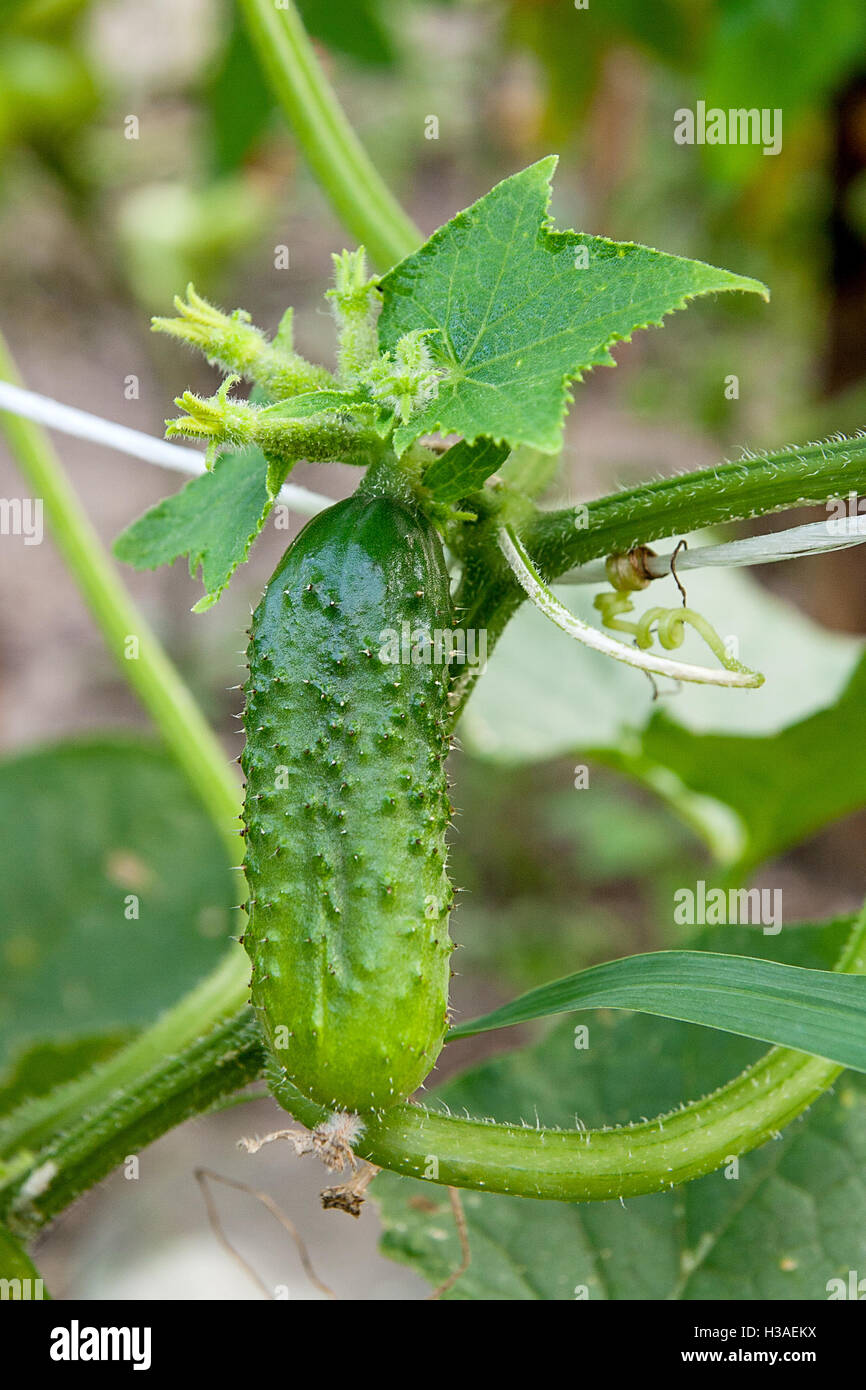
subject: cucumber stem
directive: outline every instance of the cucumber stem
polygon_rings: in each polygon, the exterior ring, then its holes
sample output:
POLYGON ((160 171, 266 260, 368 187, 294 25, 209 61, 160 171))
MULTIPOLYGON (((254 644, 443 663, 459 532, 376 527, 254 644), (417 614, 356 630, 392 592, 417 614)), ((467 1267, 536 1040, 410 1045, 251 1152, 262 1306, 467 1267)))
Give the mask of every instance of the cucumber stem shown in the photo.
POLYGON ((272 0, 240 0, 249 32, 273 91, 296 136, 317 179, 343 224, 366 248, 376 265, 385 270, 417 249, 423 238, 386 186, 355 133, 323 71, 292 0, 282 0, 278 9, 272 0))
MULTIPOLYGON (((548 1200, 597 1201, 664 1191, 715 1170, 732 1156, 741 1155, 775 1137, 832 1085, 844 1068, 788 1048, 773 1048, 735 1079, 708 1096, 656 1119, 618 1128, 566 1131, 464 1119, 418 1105, 402 1104, 379 1114, 363 1116, 365 1128, 355 1153, 379 1167, 439 1184, 548 1200)), ((0 1188, 0 1214, 12 1228, 31 1233, 57 1215, 76 1195, 105 1176, 125 1153, 135 1151, 197 1109, 204 1110, 261 1073, 265 1062, 261 1043, 252 1035, 248 1011, 216 1028, 215 1033, 183 1048, 178 1041, 191 1030, 203 1032, 214 1019, 214 1001, 227 1006, 232 990, 214 992, 210 1004, 205 1003, 206 982, 137 1041, 140 1048, 160 1030, 154 1069, 139 1077, 129 1096, 115 1092, 42 1152, 10 1168, 0 1188), (120 1131, 120 1149, 105 1139, 120 1131)), ((269 1084, 283 1108, 311 1130, 324 1122, 329 1114, 277 1075, 270 1075, 269 1084)), ((836 969, 866 975, 866 909, 862 910, 836 969)), ((3 1127, 24 1136, 25 1127, 14 1113, 3 1127)), ((97 1070, 101 1077, 120 1058, 120 1054, 97 1070)), ((71 1082, 67 1115, 75 1114, 71 1082)), ((94 1097, 101 1088, 91 1081, 94 1097)))
MULTIPOLYGON (((0 425, 16 463, 42 501, 53 537, 123 675, 142 700, 167 745, 188 778, 229 848, 230 862, 237 862, 240 792, 228 758, 185 683, 118 578, 112 562, 74 492, 50 440, 38 425, 17 415, 0 411, 0 425), (129 637, 137 637, 137 659, 127 659, 129 637)), ((0 335, 0 377, 21 385, 18 370, 4 338, 0 335)))

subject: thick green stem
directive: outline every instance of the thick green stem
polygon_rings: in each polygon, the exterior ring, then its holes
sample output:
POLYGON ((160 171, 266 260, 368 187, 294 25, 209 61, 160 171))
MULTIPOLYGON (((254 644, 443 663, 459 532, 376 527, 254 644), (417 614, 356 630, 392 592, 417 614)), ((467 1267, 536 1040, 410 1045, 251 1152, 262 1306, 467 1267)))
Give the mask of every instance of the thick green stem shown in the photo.
MULTIPOLYGON (((72 489, 48 437, 38 425, 13 414, 0 411, 0 425, 17 464, 44 505, 45 514, 56 543, 120 669, 147 708, 164 739, 229 846, 231 855, 237 855, 240 795, 229 760, 182 679, 119 580, 111 560, 72 489)), ((22 384, 4 339, 0 335, 0 378, 22 384)))
POLYGON ((210 1027, 237 1014, 248 998, 249 966, 243 951, 235 945, 212 973, 140 1035, 106 1061, 44 1097, 27 1102, 0 1122, 0 1162, 24 1151, 35 1153, 57 1135, 128 1088, 141 1087, 143 1077, 190 1049, 210 1027))
POLYGON ((345 227, 365 246, 375 264, 383 271, 418 248, 423 238, 390 193, 356 135, 325 76, 292 0, 283 0, 279 9, 272 0, 239 0, 252 38, 273 90, 319 182, 345 227))
MULTIPOLYGON (((790 1049, 774 1048, 737 1078, 710 1095, 665 1116, 620 1128, 574 1132, 485 1122, 432 1112, 421 1106, 403 1105, 370 1122, 356 1149, 359 1155, 384 1168, 443 1184, 547 1200, 592 1201, 660 1192, 713 1171, 730 1158, 752 1150, 775 1136, 829 1088, 844 1068, 790 1049)), ((863 911, 837 969, 866 974, 866 915, 863 911)), ((314 1126, 324 1115, 291 1088, 277 1087, 280 1102, 305 1124, 314 1126)))
MULTIPOLYGON (((566 1131, 464 1119, 407 1103, 366 1119, 366 1129, 354 1148, 359 1156, 390 1170, 442 1184, 548 1200, 591 1201, 660 1192, 715 1170, 731 1157, 750 1151, 775 1136, 831 1086, 843 1068, 790 1049, 774 1048, 744 1073, 712 1094, 658 1119, 614 1129, 566 1131)), ((24 1166, 16 1165, 0 1188, 0 1213, 11 1227, 29 1233, 49 1220, 86 1187, 103 1177, 126 1154, 137 1150, 183 1118, 214 1103, 260 1073, 263 1061, 260 1041, 245 1012, 178 1055, 167 1055, 126 1094, 115 1095, 24 1166)), ((278 1077, 271 1076, 272 1088, 285 1109, 311 1129, 327 1118, 327 1112, 278 1077)), ((866 913, 864 909, 837 968, 866 975, 866 913)))
POLYGON ((248 1009, 240 1017, 219 1025, 179 1055, 163 1054, 152 1071, 140 1071, 131 1084, 58 1138, 40 1154, 38 1164, 0 1190, 0 1205, 8 1228, 25 1237, 32 1234, 131 1155, 192 1115, 204 1113, 259 1075, 264 1061, 260 1035, 248 1009))
MULTIPOLYGON (((662 538, 673 537, 708 526, 750 518, 863 491, 866 486, 866 438, 856 437, 788 447, 771 453, 657 481, 597 499, 582 506, 528 513, 523 503, 514 518, 523 544, 543 578, 550 582, 577 565, 662 538)), ((495 494, 487 504, 492 515, 465 529, 464 573, 455 600, 467 629, 486 630, 488 653, 525 596, 500 552, 496 535, 504 521, 511 521, 507 494, 502 505, 495 494)), ((473 682, 468 680, 461 692, 461 705, 468 698, 473 682)))

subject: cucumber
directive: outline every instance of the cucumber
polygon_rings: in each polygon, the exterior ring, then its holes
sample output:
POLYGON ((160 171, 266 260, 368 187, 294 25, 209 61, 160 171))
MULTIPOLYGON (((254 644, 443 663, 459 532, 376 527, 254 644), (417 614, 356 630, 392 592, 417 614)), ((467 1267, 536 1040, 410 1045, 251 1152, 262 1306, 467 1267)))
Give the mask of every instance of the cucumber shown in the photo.
POLYGON ((250 894, 244 944, 252 962, 251 994, 278 1074, 322 1106, 357 1112, 383 1109, 405 1099, 427 1076, 440 1052, 446 1027, 451 945, 447 921, 454 900, 446 869, 445 831, 451 815, 445 766, 449 745, 448 668, 434 660, 403 664, 382 660, 385 630, 431 633, 453 627, 448 577, 438 533, 410 502, 359 493, 311 519, 283 556, 252 619, 245 721, 245 867, 250 894))

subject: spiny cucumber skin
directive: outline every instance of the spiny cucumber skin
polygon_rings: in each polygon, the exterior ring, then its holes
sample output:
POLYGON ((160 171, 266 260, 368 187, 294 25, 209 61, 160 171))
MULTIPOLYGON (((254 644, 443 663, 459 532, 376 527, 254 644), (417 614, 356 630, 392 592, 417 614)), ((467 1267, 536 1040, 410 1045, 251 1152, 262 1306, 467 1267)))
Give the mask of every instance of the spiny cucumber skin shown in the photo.
POLYGON ((387 664, 380 659, 384 630, 452 628, 452 609, 441 544, 432 526, 408 505, 389 498, 356 495, 312 519, 287 550, 254 614, 248 655, 245 769, 246 872, 250 895, 244 943, 252 962, 251 996, 279 1072, 312 1099, 331 1108, 358 1111, 382 1110, 406 1098, 426 1078, 440 1052, 447 1023, 452 892, 446 871, 445 831, 451 814, 444 763, 449 747, 447 668, 441 664, 387 664))

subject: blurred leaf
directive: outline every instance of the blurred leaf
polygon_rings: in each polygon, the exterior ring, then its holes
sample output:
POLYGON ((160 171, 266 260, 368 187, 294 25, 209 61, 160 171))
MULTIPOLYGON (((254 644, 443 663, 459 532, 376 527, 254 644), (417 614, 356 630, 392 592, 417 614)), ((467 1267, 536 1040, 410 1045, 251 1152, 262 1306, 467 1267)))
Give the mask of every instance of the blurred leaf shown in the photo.
POLYGON ((662 711, 655 715, 643 734, 643 755, 675 773, 682 783, 695 792, 715 797, 735 809, 749 833, 748 862, 756 863, 797 844, 826 825, 866 805, 866 747, 862 738, 864 706, 866 702, 866 657, 862 658, 836 703, 766 739, 695 733, 682 729, 662 711))
MULTIPOLYGON (((5 1061, 42 1041, 69 1042, 147 1024, 213 967, 226 948, 236 898, 222 842, 169 757, 138 740, 108 739, 56 745, 0 764, 0 808, 4 829, 0 851, 0 1060, 5 1061)), ((33 1083, 43 1089, 41 1069, 33 1083)))
MULTIPOLYGON (((725 691, 691 687, 663 697, 664 708, 653 702, 650 683, 639 673, 570 642, 528 603, 523 605, 500 640, 462 718, 460 729, 463 745, 476 756, 508 764, 532 763, 563 755, 595 756, 642 780, 664 796, 713 842, 713 818, 720 808, 732 821, 727 827, 719 818, 718 837, 730 845, 730 856, 752 864, 866 803, 866 754, 860 768, 857 709, 866 683, 860 640, 823 630, 738 571, 706 570, 688 574, 689 605, 705 614, 722 634, 735 636, 741 657, 766 673, 766 683, 759 691, 725 691)), ((591 604, 593 588, 559 586, 555 592, 570 609, 597 627, 600 617, 591 604)), ((688 638, 682 657, 705 662, 704 649, 688 638)), ((664 592, 654 585, 650 596, 638 597, 638 610, 664 592)))
MULTIPOLYGON (((644 675, 570 641, 529 603, 524 603, 499 641, 464 715, 460 733, 471 752, 513 764, 590 750, 618 749, 645 726, 659 706, 644 675)), ((764 672, 767 681, 760 690, 736 691, 660 684, 666 716, 690 731, 769 736, 837 701, 857 666, 863 647, 862 640, 825 631, 791 605, 769 594, 740 570, 705 570, 687 574, 688 605, 704 614, 725 639, 735 638, 740 658, 764 672)), ((598 628, 601 618, 591 603, 598 586, 555 586, 556 595, 577 615, 598 628)), ((646 607, 678 601, 671 581, 664 580, 636 598, 635 617, 646 607)), ((706 648, 691 635, 677 653, 678 659, 707 662, 706 648)))
POLYGON ((697 951, 659 951, 606 962, 548 983, 483 1016, 451 1028, 445 1038, 449 1041, 574 1010, 604 1008, 627 1009, 684 1021, 773 1044, 791 1047, 866 1072, 866 977, 806 969, 750 957, 697 951))
POLYGON ((78 14, 89 6, 91 0, 0 0, 0 28, 10 28, 15 30, 40 32, 44 30, 58 31, 70 27, 70 22, 75 20, 78 14))
POLYGON ((493 190, 435 232, 421 248, 398 264, 381 282, 384 301, 378 329, 382 348, 393 349, 401 335, 413 330, 440 330, 427 341, 443 372, 436 396, 395 431, 395 446, 400 452, 426 432, 460 433, 470 442, 481 436, 515 445, 523 442, 548 453, 560 450, 570 382, 594 366, 614 364, 609 348, 638 329, 655 325, 699 294, 737 290, 768 294, 762 284, 727 271, 634 245, 551 228, 548 215, 550 184, 556 161, 548 157, 499 183, 493 190))
POLYGON ((324 5, 321 0, 297 0, 298 8, 306 28, 313 38, 357 61, 375 67, 388 67, 395 61, 395 49, 389 32, 382 19, 382 7, 378 0, 330 0, 324 5))
MULTIPOLYGON (((209 114, 213 165, 216 173, 223 174, 236 170, 253 150, 266 130, 275 107, 236 5, 228 4, 224 20, 229 35, 206 85, 205 99, 209 114)), ((381 7, 377 0, 329 0, 326 5, 319 0, 300 0, 298 7, 308 33, 331 48, 368 67, 383 68, 393 65, 396 54, 391 37, 381 17, 381 7)))
POLYGON ((272 205, 272 194, 265 183, 251 174, 238 171, 204 184, 165 180, 136 186, 124 196, 117 219, 117 240, 133 290, 149 313, 155 305, 170 303, 177 288, 191 282, 213 284, 230 258, 247 249, 264 231, 272 205))
MULTIPOLYGON (((448 1299, 573 1300, 584 1285, 590 1299, 825 1300, 827 1280, 866 1267, 866 1082, 848 1073, 804 1117, 788 1128, 780 1139, 740 1158, 738 1179, 726 1178, 723 1170, 668 1193, 618 1202, 562 1204, 472 1192, 462 1193, 472 1252, 472 1265, 447 1295, 448 1299)), ((555 1028, 539 1046, 476 1068, 434 1093, 454 1111, 573 1128, 576 1114, 589 1128, 667 1111, 726 1082, 761 1053, 755 1044, 684 1024, 637 1016, 618 1020, 602 1013, 591 1025, 591 1048, 577 1053, 571 1023, 555 1028)), ((383 1253, 411 1266, 435 1285, 460 1265, 459 1245, 447 1193, 431 1184, 382 1173, 372 1186, 385 1226, 383 1253)), ((762 941, 766 950, 807 965, 820 932, 835 928, 794 930, 762 941)), ((727 928, 728 949, 753 948, 756 933, 727 928)))
POLYGON ((0 1081, 0 1116, 7 1114, 25 1100, 48 1094, 53 1089, 107 1059, 132 1036, 127 1031, 82 1038, 63 1043, 39 1043, 19 1056, 0 1081))
MULTIPOLYGON (((0 1226, 0 1279, 27 1281, 19 1291, 25 1300, 33 1298, 50 1299, 50 1295, 44 1287, 38 1271, 21 1245, 4 1227, 0 1226), (38 1281, 34 1288, 34 1281, 38 1281)), ((4 1301, 15 1298, 15 1292, 3 1293, 4 1301)))
POLYGON ((240 17, 238 6, 230 2, 225 19, 230 31, 218 63, 210 75, 206 86, 205 99, 210 119, 211 154, 214 171, 218 176, 236 171, 257 143, 268 125, 274 105, 268 86, 262 79, 261 70, 240 17))
POLYGON ((253 543, 267 520, 275 497, 269 486, 269 469, 263 454, 255 448, 239 453, 220 454, 212 470, 191 480, 178 492, 162 500, 130 525, 114 542, 113 551, 118 559, 138 569, 152 569, 188 554, 190 575, 195 577, 199 568, 206 594, 195 606, 195 611, 205 611, 221 597, 237 567, 246 561, 253 543))
POLYGON ((702 17, 691 0, 659 0, 650 7, 641 0, 610 0, 579 10, 572 4, 540 3, 536 0, 512 0, 507 8, 506 33, 512 46, 529 47, 543 64, 547 90, 547 129, 561 142, 573 136, 576 120, 583 118, 610 52, 627 47, 638 48, 661 60, 667 70, 673 65, 693 65, 701 50, 697 31, 702 30, 702 17))
POLYGON ((596 773, 591 782, 592 796, 588 799, 571 789, 546 796, 539 810, 545 829, 559 839, 566 839, 573 845, 572 862, 582 881, 592 884, 603 884, 626 878, 658 877, 660 866, 681 865, 690 848, 694 848, 687 831, 673 815, 651 798, 635 798, 633 786, 624 780, 609 786, 596 773))
POLYGON ((14 138, 43 141, 50 145, 60 144, 68 137, 70 129, 92 117, 98 102, 96 85, 86 60, 70 46, 26 38, 6 40, 0 47, 0 89, 4 129, 14 138))
MULTIPOLYGON (((786 135, 802 113, 829 103, 848 77, 862 69, 866 34, 866 9, 860 0, 786 0, 782 6, 775 0, 729 0, 717 8, 717 22, 708 39, 705 70, 699 74, 700 90, 695 94, 706 100, 707 108, 738 109, 760 108, 782 110, 786 135)), ((710 167, 733 179, 755 171, 765 163, 760 144, 705 145, 703 153, 710 167)))

